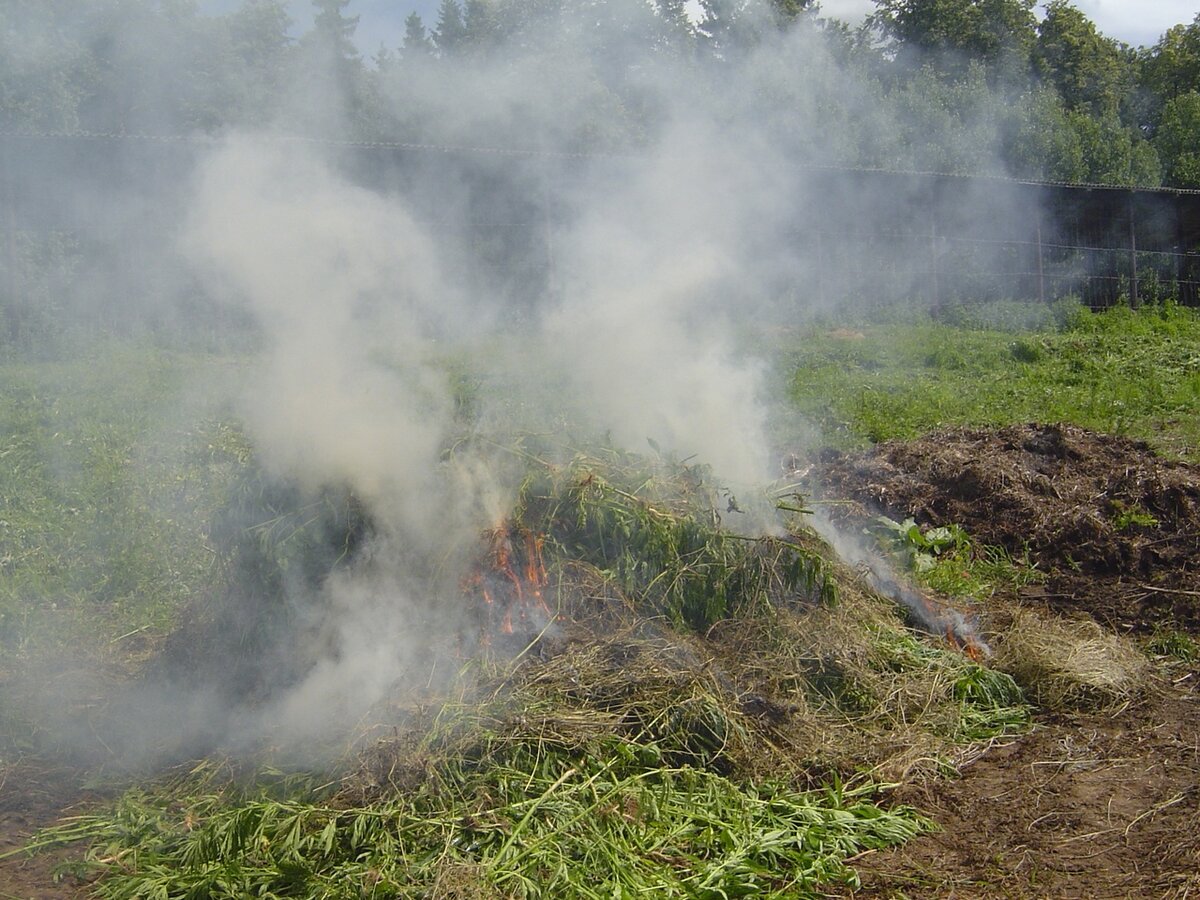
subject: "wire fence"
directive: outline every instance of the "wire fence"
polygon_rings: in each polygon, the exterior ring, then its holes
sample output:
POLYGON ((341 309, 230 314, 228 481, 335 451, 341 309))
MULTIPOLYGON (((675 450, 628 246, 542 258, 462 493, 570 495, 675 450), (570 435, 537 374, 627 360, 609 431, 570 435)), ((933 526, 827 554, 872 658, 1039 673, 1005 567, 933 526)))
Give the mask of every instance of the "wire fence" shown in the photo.
MULTIPOLYGON (((1092 186, 1034 184, 1006 179, 802 166, 791 213, 738 235, 747 264, 771 273, 760 284, 796 307, 835 308, 850 303, 921 303, 935 310, 951 304, 1012 300, 1049 304, 1070 295, 1095 308, 1171 300, 1200 306, 1200 192, 1125 190, 1092 186)), ((68 317, 107 329, 161 315, 162 302, 139 302, 137 298, 170 295, 220 328, 232 317, 194 283, 169 244, 175 225, 186 215, 187 185, 199 158, 218 142, 214 137, 0 131, 0 341, 28 343, 68 317), (89 310, 82 321, 75 306, 89 310)), ((309 145, 334 152, 350 178, 380 193, 403 196, 439 243, 459 249, 454 263, 464 283, 516 308, 533 305, 561 285, 561 247, 571 239, 573 181, 591 165, 637 165, 637 157, 393 141, 357 142, 278 135, 264 139, 282 146, 309 145), (465 200, 448 206, 447 185, 465 200)), ((677 245, 658 248, 664 256, 686 253, 696 234, 682 234, 677 245)))

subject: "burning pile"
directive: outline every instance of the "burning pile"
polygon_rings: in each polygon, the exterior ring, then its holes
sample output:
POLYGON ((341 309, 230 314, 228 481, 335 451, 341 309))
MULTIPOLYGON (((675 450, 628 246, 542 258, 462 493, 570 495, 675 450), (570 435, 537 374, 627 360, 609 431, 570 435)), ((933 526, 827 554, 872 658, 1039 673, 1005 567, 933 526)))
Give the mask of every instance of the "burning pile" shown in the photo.
MULTIPOLYGON (((940 777, 993 738, 1025 728, 1031 715, 1022 686, 975 655, 956 630, 950 646, 908 628, 902 610, 809 531, 752 539, 721 528, 719 496, 702 470, 618 454, 579 454, 565 464, 533 466, 511 516, 485 534, 477 561, 458 588, 475 605, 483 651, 444 684, 395 695, 375 710, 355 767, 328 792, 299 803, 225 789, 187 782, 159 809, 134 796, 114 815, 77 819, 70 834, 98 839, 100 867, 131 896, 145 896, 169 881, 172 895, 207 890, 211 877, 283 896, 331 895, 349 883, 379 896, 507 894, 536 886, 546 896, 814 894, 822 883, 855 884, 845 859, 911 837, 929 825, 911 810, 888 805, 879 782, 940 777), (123 863, 130 846, 155 848, 132 868, 123 863)), ((342 538, 301 515, 298 534, 342 538)), ((996 656, 1020 653, 1020 643, 1001 633, 996 656)), ((1027 671, 1008 658, 1009 669, 1023 679, 1027 671)))
POLYGON ((546 604, 544 592, 549 582, 543 555, 545 537, 520 526, 501 524, 484 535, 489 549, 462 584, 464 595, 482 600, 482 608, 477 611, 485 639, 495 633, 525 637, 534 637, 553 621, 554 615, 546 604))

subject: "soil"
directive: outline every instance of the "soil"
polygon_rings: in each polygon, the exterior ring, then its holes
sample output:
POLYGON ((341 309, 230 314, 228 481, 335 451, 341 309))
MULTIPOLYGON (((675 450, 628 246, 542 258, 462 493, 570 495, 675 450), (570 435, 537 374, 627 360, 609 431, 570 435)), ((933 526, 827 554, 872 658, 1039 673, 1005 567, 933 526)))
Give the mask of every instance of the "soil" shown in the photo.
POLYGON ((964 527, 978 544, 1004 547, 1017 560, 1025 558, 1045 575, 1045 581, 1025 589, 1023 600, 1062 612, 1082 612, 1119 631, 1150 632, 1160 628, 1200 629, 1200 467, 1163 459, 1146 444, 1065 425, 1018 425, 999 429, 951 429, 914 441, 885 443, 860 454, 822 453, 807 475, 813 491, 825 499, 854 502, 831 506, 835 518, 854 528, 879 512, 899 521, 911 516, 921 526, 955 523, 964 527))
POLYGON ((70 863, 80 860, 83 850, 79 847, 50 849, 36 854, 17 852, 26 847, 39 829, 59 823, 63 818, 78 814, 97 798, 80 788, 82 774, 72 769, 51 769, 24 762, 0 765, 0 899, 9 900, 69 900, 86 896, 85 886, 69 871, 70 863))
MULTIPOLYGON (((1032 731, 997 744, 963 768, 960 777, 906 785, 895 790, 895 801, 914 805, 938 822, 939 830, 893 850, 867 853, 854 861, 863 885, 842 897, 1037 898, 1200 897, 1200 660, 1161 665, 1156 687, 1125 708, 1043 716, 1032 731)), ((808 474, 843 525, 860 525, 875 513, 930 524, 958 523, 981 545, 997 545, 1037 566, 1046 580, 1023 591, 1017 602, 1068 615, 1086 615, 1134 638, 1169 628, 1200 639, 1200 468, 1159 458, 1147 445, 1067 426, 1024 425, 992 430, 954 429, 918 441, 887 443, 860 454, 823 453, 808 474)), ((25 764, 0 765, 0 900, 79 897, 87 888, 70 878, 55 881, 56 872, 79 857, 80 849, 2 856, 27 842, 37 829, 77 813, 91 801, 76 773, 38 770, 25 764)))
POLYGON ((1116 714, 1081 714, 1042 721, 1032 732, 993 750, 965 768, 958 779, 902 788, 895 799, 916 806, 936 821, 940 830, 894 850, 866 855, 855 863, 863 886, 853 897, 1032 898, 1182 898, 1200 895, 1200 699, 1195 691, 1168 687, 1160 696, 1116 714))
MULTIPOLYGON (((1032 732, 991 750, 963 769, 960 778, 902 787, 895 796, 932 816, 941 829, 891 851, 867 854, 855 863, 863 883, 854 897, 1185 898, 1200 893, 1200 659, 1164 666, 1157 684, 1141 702, 1119 709, 1043 717, 1032 732)), ((1022 425, 998 429, 952 429, 915 441, 885 443, 858 455, 824 451, 809 471, 809 482, 843 526, 860 527, 876 513, 929 525, 958 523, 980 544, 998 546, 1038 567, 1046 580, 1022 590, 1017 602, 1070 615, 1087 615, 1113 629, 1136 637, 1168 631, 1200 638, 1200 468, 1160 458, 1145 444, 1069 426, 1022 425)))

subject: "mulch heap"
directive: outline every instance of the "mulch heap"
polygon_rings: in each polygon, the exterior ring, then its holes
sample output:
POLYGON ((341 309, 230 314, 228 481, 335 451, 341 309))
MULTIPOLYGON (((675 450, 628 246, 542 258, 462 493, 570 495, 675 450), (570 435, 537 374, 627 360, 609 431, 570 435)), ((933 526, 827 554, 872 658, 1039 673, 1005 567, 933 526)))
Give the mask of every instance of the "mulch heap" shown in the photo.
POLYGON ((910 516, 922 525, 959 524, 980 544, 1004 547, 1015 559, 1026 559, 1046 575, 1044 582, 1024 588, 1021 599, 1060 610, 1082 610, 1107 626, 1144 632, 1166 627, 1200 633, 1200 467, 1159 457, 1147 444, 1067 425, 1024 424, 997 429, 954 428, 935 433, 920 440, 884 443, 859 454, 823 451, 810 476, 817 496, 846 502, 831 504, 832 516, 844 526, 860 525, 877 512, 899 520, 910 516))

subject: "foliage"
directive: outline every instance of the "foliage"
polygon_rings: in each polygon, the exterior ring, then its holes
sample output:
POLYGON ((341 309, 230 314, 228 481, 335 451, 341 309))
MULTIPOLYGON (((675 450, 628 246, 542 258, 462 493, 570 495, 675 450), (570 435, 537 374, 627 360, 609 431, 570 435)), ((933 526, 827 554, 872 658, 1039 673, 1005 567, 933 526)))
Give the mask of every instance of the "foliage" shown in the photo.
POLYGON ((1054 86, 1068 109, 1083 110, 1096 115, 1111 115, 1118 112, 1133 75, 1129 62, 1116 42, 1101 35, 1091 21, 1067 0, 1052 0, 1046 6, 1044 17, 1037 27, 1037 41, 1033 52, 1036 70, 1054 86))
POLYGON ((876 0, 877 9, 873 16, 873 22, 899 43, 901 52, 913 50, 935 55, 937 65, 957 69, 971 59, 980 62, 1007 79, 1019 78, 1027 68, 1035 37, 1036 20, 1033 13, 1034 0, 880 0, 876 0))
POLYGON ((1158 519, 1146 510, 1136 506, 1130 507, 1118 501, 1114 501, 1111 505, 1113 509, 1113 523, 1116 530, 1121 531, 1131 528, 1156 528, 1159 524, 1158 519))
POLYGON ((927 573, 935 567, 938 557, 943 554, 960 555, 970 549, 970 542, 964 530, 956 525, 930 527, 923 529, 911 518, 898 523, 886 516, 875 516, 876 533, 890 544, 893 554, 902 556, 909 568, 918 573, 927 573))
MULTIPOLYGON (((1168 132, 1155 146, 1171 184, 1193 184, 1187 148, 1196 145, 1196 123, 1171 104, 1195 88, 1200 60, 1200 21, 1174 27, 1151 49, 1135 52, 1100 34, 1080 11, 1063 0, 1052 2, 1038 23, 1030 0, 879 0, 871 23, 891 40, 882 44, 832 21, 819 26, 807 0, 706 0, 698 24, 673 0, 647 4, 524 4, 442 0, 432 30, 413 12, 390 47, 385 42, 372 65, 354 43, 357 21, 346 0, 313 0, 313 26, 296 40, 284 0, 253 0, 222 15, 206 15, 194 4, 132 0, 7 4, 0 11, 0 123, 11 129, 182 134, 271 121, 292 132, 332 126, 343 139, 444 141, 450 110, 437 105, 435 87, 453 84, 459 70, 483 59, 500 59, 513 69, 530 66, 554 98, 507 110, 519 120, 493 133, 493 143, 527 144, 529 133, 559 129, 564 119, 587 122, 571 151, 628 150, 657 126, 640 80, 627 76, 669 55, 696 76, 722 78, 728 64, 762 44, 774 29, 803 30, 854 71, 857 92, 901 113, 888 124, 846 117, 830 163, 991 173, 997 161, 1019 175, 1120 184, 1156 184, 1158 168, 1148 137, 1168 132), (584 54, 562 54, 555 35, 586 30, 590 37, 584 54), (288 101, 297 84, 310 102, 288 101), (572 116, 556 115, 568 101, 576 107, 572 116), (533 109, 540 105, 556 114, 552 122, 533 109), (422 69, 393 65, 397 57, 422 69)), ((842 107, 846 78, 818 88, 807 78, 798 102, 842 107)))
MULTIPOLYGON (((795 543, 771 538, 745 538, 720 527, 719 502, 705 467, 665 462, 656 467, 633 456, 609 451, 604 458, 581 454, 557 472, 547 470, 528 478, 518 504, 517 517, 525 527, 548 536, 555 553, 562 558, 590 563, 610 577, 649 615, 664 615, 675 624, 702 631, 723 618, 782 597, 799 596, 828 604, 836 599, 836 586, 821 557, 795 543)), ((725 501, 726 516, 739 515, 736 499, 730 497, 725 501)))
POLYGON ((555 751, 530 757, 524 747, 482 769, 465 762, 444 764, 436 785, 354 807, 297 786, 196 791, 195 780, 151 793, 132 791, 109 814, 81 816, 42 836, 41 841, 91 839, 89 862, 105 875, 97 887, 106 898, 221 896, 336 898, 509 894, 531 897, 607 897, 650 893, 660 897, 817 896, 817 885, 856 882, 843 860, 858 852, 897 844, 932 826, 906 807, 887 811, 872 803, 872 786, 801 793, 775 782, 741 786, 705 770, 655 766, 653 748, 620 742, 603 754, 570 759, 555 751))
POLYGON ((1200 187, 1200 115, 1200 92, 1194 90, 1171 99, 1165 105, 1154 141, 1155 146, 1164 166, 1164 181, 1172 186, 1188 188, 1200 187))
POLYGON ((1196 88, 1200 81, 1200 13, 1187 26, 1181 23, 1167 30, 1142 61, 1142 80, 1144 88, 1157 102, 1159 106, 1196 88))
POLYGON ((976 547, 962 527, 953 523, 922 528, 910 518, 898 523, 887 516, 875 516, 873 532, 881 547, 902 565, 923 585, 944 596, 986 599, 1001 590, 1010 594, 1022 586, 1038 581, 1041 576, 1027 561, 1015 562, 1001 547, 976 547))

